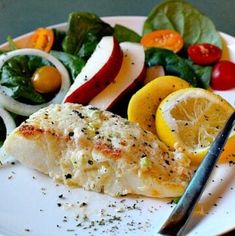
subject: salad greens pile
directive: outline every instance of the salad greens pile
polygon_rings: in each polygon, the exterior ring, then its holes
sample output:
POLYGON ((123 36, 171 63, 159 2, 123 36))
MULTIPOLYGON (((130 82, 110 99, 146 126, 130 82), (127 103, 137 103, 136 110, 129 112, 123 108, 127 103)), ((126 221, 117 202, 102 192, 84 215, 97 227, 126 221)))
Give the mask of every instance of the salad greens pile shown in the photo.
MULTIPOLYGON (((146 66, 162 65, 167 74, 178 76, 190 82, 193 86, 207 88, 210 82, 212 67, 208 66, 204 67, 195 64, 185 56, 185 50, 189 45, 202 42, 212 43, 222 48, 221 39, 212 21, 187 2, 180 0, 168 0, 158 5, 151 11, 144 24, 143 31, 143 35, 157 29, 173 29, 181 34, 184 40, 184 49, 177 54, 165 49, 155 48, 146 49, 146 66)), ((118 24, 113 27, 103 21, 96 14, 85 12, 74 12, 69 15, 68 24, 68 28, 66 32, 53 29, 54 35, 54 42, 50 53, 62 62, 69 72, 72 83, 79 73, 103 36, 110 35, 114 35, 119 42, 127 41, 136 42, 140 42, 141 36, 132 30, 124 26, 118 24)), ((11 91, 11 96, 22 101, 32 104, 42 104, 48 100, 48 95, 41 94, 35 91, 31 85, 30 78, 35 70, 41 66, 49 63, 44 60, 30 56, 19 56, 10 60, 4 65, 0 71, 0 85, 8 87, 11 91)), ((12 49, 15 49, 13 41, 8 39, 12 49)))
POLYGON ((97 16, 95 14, 89 13, 76 12, 69 15, 69 26, 65 37, 62 44, 63 51, 71 54, 76 55, 82 58, 88 59, 94 50, 96 46, 103 36, 112 35, 114 30, 110 25, 104 22, 97 16))
POLYGON ((181 0, 167 0, 160 4, 155 7, 150 13, 147 19, 144 24, 143 34, 159 29, 172 29, 180 33, 184 40, 185 45, 186 49, 189 45, 200 43, 210 43, 222 48, 222 41, 220 36, 216 30, 214 23, 210 19, 195 8, 190 4, 185 1, 181 0))
MULTIPOLYGON (((65 32, 53 29, 55 39, 50 53, 62 62, 65 66, 70 74, 72 82, 80 72, 88 59, 103 36, 110 35, 114 35, 119 42, 128 41, 139 42, 141 37, 136 33, 134 31, 123 26, 117 25, 113 27, 101 20, 97 15, 91 13, 75 12, 69 15, 68 30, 65 32)), ((49 62, 36 56, 17 56, 6 62, 0 71, 0 84, 8 88, 12 97, 20 101, 30 104, 41 104, 46 102, 51 99, 52 94, 41 94, 34 90, 31 83, 31 78, 36 69, 41 67, 44 65, 49 65, 49 62)), ((8 38, 11 50, 17 49, 16 48, 11 38, 8 38)))
POLYGON ((0 84, 8 88, 11 96, 16 99, 20 101, 26 101, 30 104, 39 104, 44 103, 48 100, 46 96, 39 93, 35 91, 31 83, 31 78, 36 69, 41 67, 45 65, 51 65, 48 61, 40 57, 34 56, 30 56, 26 55, 24 56, 20 56, 14 57, 7 61, 2 67, 0 73, 0 84))
POLYGON ((119 25, 115 25, 114 28, 109 25, 101 20, 97 15, 90 13, 84 13, 76 12, 70 14, 68 23, 69 25, 68 29, 62 43, 62 47, 64 52, 74 55, 78 56, 86 61, 90 57, 94 50, 96 46, 99 42, 103 36, 114 35, 116 39, 120 42, 127 41, 135 42, 139 42, 141 37, 133 31, 123 26, 119 25))
POLYGON ((165 49, 153 48, 146 50, 146 63, 148 66, 163 65, 166 74, 178 76, 187 81, 192 85, 196 87, 209 88, 212 70, 212 66, 201 66, 194 63, 187 56, 186 51, 189 46, 194 44, 207 42, 222 48, 222 40, 213 23, 208 17, 204 15, 190 4, 182 0, 167 0, 160 4, 155 6, 155 8, 151 11, 144 24, 143 31, 143 35, 158 29, 172 29, 180 33, 184 40, 184 48, 177 54, 165 49))
POLYGON ((192 86, 197 87, 208 88, 210 81, 211 74, 212 70, 212 66, 202 66, 194 64, 191 60, 179 56, 170 50, 159 48, 150 48, 145 51, 145 57, 146 63, 149 67, 157 65, 162 65, 164 68, 166 74, 170 75, 174 75, 179 77, 185 80, 191 84, 192 86))

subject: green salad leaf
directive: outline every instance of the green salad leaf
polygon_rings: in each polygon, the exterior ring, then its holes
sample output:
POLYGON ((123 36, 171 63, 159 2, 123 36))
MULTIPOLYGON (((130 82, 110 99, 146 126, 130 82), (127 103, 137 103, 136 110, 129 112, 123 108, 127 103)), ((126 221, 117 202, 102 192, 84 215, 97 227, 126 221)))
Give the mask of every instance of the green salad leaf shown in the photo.
POLYGON ((185 59, 185 61, 192 69, 197 76, 197 78, 199 86, 200 87, 207 89, 209 87, 211 79, 212 69, 213 71, 213 66, 202 66, 195 64, 190 60, 185 59))
POLYGON ((89 57, 102 37, 113 34, 113 28, 108 24, 102 21, 97 15, 90 13, 78 12, 74 12, 69 15, 68 28, 67 32, 62 44, 63 50, 67 53, 74 55, 78 55, 85 59, 89 58, 89 57))
POLYGON ((124 26, 117 24, 114 27, 114 37, 120 42, 118 43, 124 42, 126 41, 139 43, 141 39, 141 36, 134 31, 124 26))
POLYGON ((184 40, 186 49, 190 45, 200 43, 210 43, 222 48, 222 41, 220 36, 216 29, 214 24, 208 17, 204 15, 190 4, 182 0, 167 0, 153 8, 146 20, 144 24, 143 30, 143 34, 151 32, 158 29, 172 29, 180 33, 184 40))
POLYGON ((51 54, 63 63, 69 72, 72 79, 73 80, 75 80, 76 76, 78 75, 85 64, 85 61, 81 58, 77 56, 69 54, 64 52, 58 51, 53 51, 53 50, 49 52, 51 54))
POLYGON ((160 48, 150 48, 145 51, 145 61, 146 63, 149 67, 157 65, 161 65, 163 66, 166 73, 166 74, 170 75, 174 75, 179 77, 185 80, 191 84, 192 86, 197 87, 208 88, 210 83, 211 76, 212 70, 212 66, 202 66, 194 64, 192 61, 179 56, 173 52, 169 50, 160 48))
POLYGON ((157 48, 150 48, 145 51, 145 61, 146 63, 149 67, 157 65, 161 65, 163 66, 166 73, 166 74, 170 75, 174 75, 179 77, 185 80, 191 84, 192 86, 196 87, 198 86, 198 82, 196 78, 196 75, 189 65, 185 62, 183 58, 179 57, 178 55, 171 51, 167 49, 157 48))
MULTIPOLYGON (((63 51, 69 54, 77 56, 87 61, 88 59, 94 51, 97 45, 100 41, 103 36, 108 36, 113 35, 117 39, 119 43, 124 41, 135 42, 140 42, 141 36, 134 31, 124 26, 117 24, 113 27, 103 21, 96 15, 92 13, 85 12, 74 12, 69 15, 68 25, 68 29, 63 39, 62 43, 62 47, 63 51)), ((60 39, 64 36, 63 35, 59 35, 57 31, 57 38, 60 39)), ((53 45, 53 50, 60 51, 59 47, 54 47, 53 45)))
POLYGON ((40 57, 34 56, 30 56, 26 55, 24 56, 17 56, 12 58, 5 63, 2 67, 0 71, 0 85, 7 87, 11 93, 10 95, 17 100, 25 102, 29 104, 39 104, 43 103, 47 101, 47 95, 43 95, 35 91, 33 87, 32 88, 31 78, 36 69, 45 65, 51 65, 48 61, 40 57))

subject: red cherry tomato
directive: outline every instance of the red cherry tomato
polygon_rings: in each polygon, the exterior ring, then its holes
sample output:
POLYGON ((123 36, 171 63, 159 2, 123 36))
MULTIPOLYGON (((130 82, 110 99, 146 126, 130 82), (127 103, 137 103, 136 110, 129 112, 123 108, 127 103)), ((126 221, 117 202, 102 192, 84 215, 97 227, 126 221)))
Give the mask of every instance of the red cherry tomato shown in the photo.
POLYGON ((207 65, 212 64, 218 62, 221 57, 222 53, 222 50, 218 47, 214 45, 207 43, 201 43, 203 44, 199 44, 191 45, 188 49, 188 55, 191 59, 191 60, 197 64, 202 65, 207 65))
POLYGON ((218 62, 213 68, 211 79, 211 87, 216 90, 225 90, 230 89, 235 87, 235 65, 233 62, 225 60, 221 60, 223 61, 218 62))

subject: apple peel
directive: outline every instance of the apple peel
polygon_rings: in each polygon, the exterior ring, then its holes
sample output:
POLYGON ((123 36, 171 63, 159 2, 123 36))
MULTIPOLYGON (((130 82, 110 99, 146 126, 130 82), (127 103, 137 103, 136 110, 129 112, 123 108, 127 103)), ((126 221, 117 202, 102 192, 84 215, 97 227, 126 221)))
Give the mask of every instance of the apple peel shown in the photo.
POLYGON ((91 100, 89 104, 104 110, 109 109, 120 99, 128 92, 145 78, 146 71, 145 62, 145 55, 143 46, 137 43, 127 42, 122 42, 120 46, 124 54, 121 68, 119 72, 113 82, 109 84, 106 88, 91 100))
POLYGON ((123 54, 119 44, 117 40, 112 36, 104 36, 98 44, 95 50, 80 73, 79 73, 67 94, 64 99, 64 102, 79 103, 85 105, 87 104, 108 85, 114 80, 121 67, 123 58, 123 54))

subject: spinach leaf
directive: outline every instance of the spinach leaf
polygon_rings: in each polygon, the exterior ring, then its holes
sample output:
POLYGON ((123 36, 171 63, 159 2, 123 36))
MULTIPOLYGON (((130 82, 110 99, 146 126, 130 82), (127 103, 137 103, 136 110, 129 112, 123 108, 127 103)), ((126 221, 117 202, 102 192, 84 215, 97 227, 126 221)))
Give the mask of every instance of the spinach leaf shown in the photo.
POLYGON ((141 36, 134 31, 124 26, 117 24, 114 27, 114 37, 120 42, 118 43, 124 42, 126 41, 139 43, 141 39, 141 36))
POLYGON ((85 61, 81 58, 74 55, 69 54, 64 52, 56 51, 52 51, 54 50, 50 51, 51 54, 63 63, 69 72, 71 76, 72 79, 74 80, 76 77, 78 75, 85 64, 85 61))
POLYGON ((43 95, 35 91, 31 83, 31 78, 36 69, 45 65, 51 64, 46 60, 40 57, 34 56, 30 56, 17 56, 12 58, 5 63, 2 67, 0 71, 0 85, 4 86, 10 89, 11 93, 10 95, 17 100, 25 102, 31 104, 39 104, 43 103, 47 101, 47 95, 43 95))
POLYGON ((190 4, 184 1, 180 0, 168 0, 156 6, 150 13, 144 24, 143 30, 143 34, 159 29, 172 29, 180 33, 184 40, 186 49, 189 45, 199 43, 203 43, 207 42, 218 46, 218 47, 222 48, 222 41, 220 36, 216 30, 215 26, 211 20, 200 12, 190 4))
POLYGON ((195 72, 192 69, 185 61, 185 60, 177 55, 173 52, 169 50, 160 48, 150 48, 145 51, 145 61, 148 66, 163 65, 164 69, 168 75, 174 75, 179 77, 185 80, 191 84, 193 86, 197 87, 198 83, 195 72))
POLYGON ((88 59, 95 49, 100 40, 100 38, 96 33, 88 32, 88 34, 87 34, 83 44, 82 45, 78 53, 77 54, 78 56, 82 58, 86 61, 88 60, 88 59))
POLYGON ((207 89, 209 87, 211 79, 211 77, 213 66, 202 66, 195 64, 190 60, 185 59, 185 61, 192 69, 197 76, 199 87, 201 87, 207 89))
POLYGON ((174 75, 179 77, 187 81, 193 86, 197 87, 208 88, 210 83, 212 70, 212 66, 202 66, 195 64, 190 60, 179 56, 173 52, 169 50, 160 48, 150 48, 145 51, 146 64, 149 66, 162 65, 168 75, 174 75))
POLYGON ((113 28, 108 24, 102 21, 97 15, 90 13, 74 12, 69 15, 68 29, 62 45, 64 51, 70 54, 79 55, 86 59, 90 56, 94 49, 97 44, 103 36, 109 35, 113 35, 113 28))

